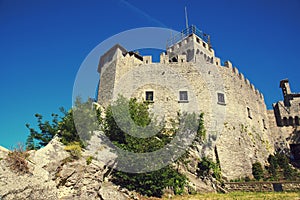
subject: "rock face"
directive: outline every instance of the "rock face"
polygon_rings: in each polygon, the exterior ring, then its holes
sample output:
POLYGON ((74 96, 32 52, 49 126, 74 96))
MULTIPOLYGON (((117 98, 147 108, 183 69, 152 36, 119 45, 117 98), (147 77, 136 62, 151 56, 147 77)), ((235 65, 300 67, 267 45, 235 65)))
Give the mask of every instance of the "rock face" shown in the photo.
POLYGON ((23 174, 19 174, 11 170, 5 158, 9 151, 0 147, 0 199, 3 200, 17 199, 15 200, 26 199, 52 200, 83 199, 99 199, 103 200, 110 199, 111 194, 114 198, 112 199, 126 199, 126 196, 120 192, 114 184, 103 184, 104 176, 108 169, 106 169, 103 163, 93 160, 88 164, 86 160, 87 156, 84 152, 81 159, 71 161, 69 153, 64 150, 64 146, 59 142, 57 138, 54 138, 47 146, 37 151, 29 151, 30 155, 28 159, 29 173, 23 174))

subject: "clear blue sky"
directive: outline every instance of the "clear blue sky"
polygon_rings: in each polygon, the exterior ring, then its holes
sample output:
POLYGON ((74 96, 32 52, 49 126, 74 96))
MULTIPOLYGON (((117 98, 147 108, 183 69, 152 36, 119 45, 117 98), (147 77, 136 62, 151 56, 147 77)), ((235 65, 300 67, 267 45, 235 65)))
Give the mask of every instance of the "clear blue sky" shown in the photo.
POLYGON ((85 58, 92 49, 107 38, 128 29, 143 27, 162 27, 169 28, 179 31, 185 27, 184 6, 188 9, 189 22, 211 35, 212 44, 217 56, 224 60, 229 60, 264 94, 267 107, 271 108, 272 103, 282 99, 279 83, 282 78, 289 78, 293 92, 300 92, 300 70, 299 66, 300 44, 300 0, 294 0, 223 0, 190 1, 176 0, 154 0, 150 1, 132 0, 88 1, 70 0, 59 1, 55 0, 0 0, 0 65, 1 69, 0 78, 1 104, 0 121, 0 145, 10 148, 18 142, 25 142, 28 132, 25 123, 36 124, 34 114, 39 113, 49 119, 52 112, 58 113, 58 107, 70 108, 72 104, 72 90, 77 71, 85 58))

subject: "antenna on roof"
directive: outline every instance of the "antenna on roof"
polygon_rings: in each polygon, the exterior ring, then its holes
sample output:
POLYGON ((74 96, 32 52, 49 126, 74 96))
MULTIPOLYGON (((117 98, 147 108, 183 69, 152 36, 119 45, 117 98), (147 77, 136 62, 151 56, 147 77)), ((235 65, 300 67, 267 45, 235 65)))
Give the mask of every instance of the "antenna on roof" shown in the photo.
POLYGON ((188 29, 188 22, 187 9, 185 5, 185 17, 186 25, 186 29, 188 29))

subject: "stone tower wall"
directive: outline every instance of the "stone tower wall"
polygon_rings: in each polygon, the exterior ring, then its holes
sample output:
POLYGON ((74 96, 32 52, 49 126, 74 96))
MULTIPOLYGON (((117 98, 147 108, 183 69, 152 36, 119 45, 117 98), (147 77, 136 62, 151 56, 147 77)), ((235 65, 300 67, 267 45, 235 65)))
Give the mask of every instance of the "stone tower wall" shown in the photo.
POLYGON ((145 91, 154 91, 154 102, 151 107, 152 111, 157 114, 164 114, 166 119, 176 117, 178 111, 199 112, 203 112, 204 116, 205 126, 208 131, 207 141, 209 141, 210 146, 200 147, 199 157, 206 155, 211 156, 215 159, 217 153, 220 160, 223 175, 229 179, 237 178, 252 175, 252 163, 258 161, 264 164, 269 154, 273 152, 273 147, 272 140, 269 129, 269 120, 263 96, 237 69, 230 62, 226 62, 226 66, 217 65, 218 58, 212 57, 208 59, 200 52, 193 57, 197 62, 187 62, 183 61, 168 63, 167 55, 161 55, 161 63, 144 62, 128 54, 126 56, 122 56, 108 64, 105 73, 101 74, 101 81, 99 89, 99 94, 107 91, 109 95, 99 96, 99 101, 107 105, 110 101, 110 97, 116 98, 119 92, 127 98, 134 97, 140 100, 145 100, 145 91), (179 91, 187 91, 189 98, 188 102, 179 102, 179 91), (224 94, 225 100, 225 105, 218 103, 218 93, 224 94), (101 84, 106 80, 108 84, 101 84), (115 76, 114 82, 110 81, 115 76))
POLYGON ((273 146, 274 142, 270 132, 269 119, 263 96, 247 78, 235 67, 228 61, 222 66, 219 58, 215 56, 214 50, 205 42, 195 34, 191 34, 175 44, 167 48, 167 55, 161 54, 159 63, 152 63, 151 56, 146 56, 142 59, 129 54, 117 54, 113 60, 107 64, 107 70, 101 74, 98 103, 108 105, 112 99, 116 99, 119 93, 128 98, 135 97, 141 101, 146 99, 146 92, 153 92, 154 96, 151 109, 158 117, 163 115, 165 119, 174 119, 178 113, 183 111, 200 113, 204 112, 204 121, 207 132, 206 145, 198 145, 198 157, 207 156, 219 159, 223 175, 228 179, 233 179, 252 175, 252 163, 257 162, 265 164, 267 158, 274 150, 273 146), (188 93, 188 101, 180 101, 180 90, 188 93), (108 84, 101 84, 107 80, 108 84), (108 92, 101 96, 101 92, 108 92))

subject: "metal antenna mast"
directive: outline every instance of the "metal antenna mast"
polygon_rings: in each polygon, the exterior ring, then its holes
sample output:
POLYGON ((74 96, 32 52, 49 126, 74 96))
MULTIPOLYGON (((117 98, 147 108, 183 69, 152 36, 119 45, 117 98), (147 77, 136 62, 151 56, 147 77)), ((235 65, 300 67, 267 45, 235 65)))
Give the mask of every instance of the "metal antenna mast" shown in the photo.
POLYGON ((187 9, 185 5, 185 17, 186 25, 186 29, 188 29, 188 20, 187 9))

